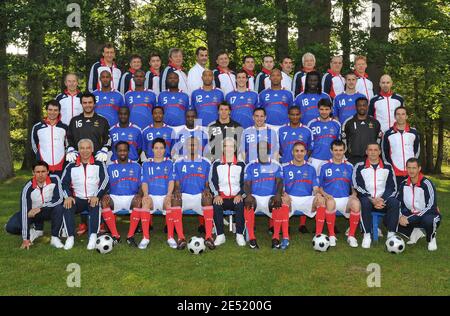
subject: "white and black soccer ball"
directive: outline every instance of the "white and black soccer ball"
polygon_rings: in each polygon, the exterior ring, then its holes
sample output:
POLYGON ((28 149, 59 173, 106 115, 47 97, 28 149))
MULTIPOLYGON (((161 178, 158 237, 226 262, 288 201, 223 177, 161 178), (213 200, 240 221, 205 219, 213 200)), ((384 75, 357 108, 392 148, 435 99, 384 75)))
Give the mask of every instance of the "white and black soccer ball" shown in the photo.
POLYGON ((405 243, 403 239, 396 235, 394 235, 387 239, 386 243, 386 247, 387 251, 394 254, 398 254, 402 253, 405 249, 405 243))
POLYGON ((324 234, 320 234, 320 235, 315 236, 312 241, 312 243, 314 250, 321 252, 325 252, 329 249, 330 245, 330 240, 328 236, 324 234))
POLYGON ((190 253, 195 254, 197 255, 202 253, 206 250, 204 238, 193 236, 189 241, 187 245, 187 248, 190 253))
POLYGON ((98 253, 105 254, 111 252, 113 248, 113 240, 111 236, 106 234, 98 237, 96 241, 96 249, 98 253))

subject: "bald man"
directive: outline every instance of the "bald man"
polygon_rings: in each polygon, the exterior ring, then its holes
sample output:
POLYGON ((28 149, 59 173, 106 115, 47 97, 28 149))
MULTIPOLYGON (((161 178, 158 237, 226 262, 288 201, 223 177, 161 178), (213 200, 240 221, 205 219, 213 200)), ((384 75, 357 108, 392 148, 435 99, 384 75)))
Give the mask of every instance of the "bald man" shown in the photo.
POLYGON ((197 111, 198 117, 201 121, 201 126, 207 126, 218 119, 218 105, 224 101, 224 95, 221 89, 213 86, 214 79, 213 70, 205 69, 202 74, 202 87, 193 91, 191 95, 191 108, 193 108, 197 111))
POLYGON ((397 94, 392 91, 393 82, 391 77, 385 73, 380 79, 380 92, 370 100, 369 110, 369 114, 375 118, 380 122, 381 130, 384 134, 388 130, 394 125, 395 121, 395 112, 396 108, 404 105, 404 101, 403 97, 397 94))

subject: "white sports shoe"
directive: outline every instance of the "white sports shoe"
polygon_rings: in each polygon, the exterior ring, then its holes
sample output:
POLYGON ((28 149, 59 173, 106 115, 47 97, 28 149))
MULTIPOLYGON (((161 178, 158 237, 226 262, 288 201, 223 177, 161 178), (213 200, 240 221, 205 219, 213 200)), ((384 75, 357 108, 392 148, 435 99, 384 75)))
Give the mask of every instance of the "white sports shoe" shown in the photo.
POLYGON ((225 243, 226 239, 224 234, 219 234, 221 235, 217 235, 215 239, 214 244, 215 246, 219 246, 225 243))
POLYGON ((406 243, 409 245, 416 244, 419 239, 423 237, 425 237, 425 235, 421 229, 419 228, 414 228, 411 234, 408 242, 406 243))
POLYGON ((330 243, 330 247, 335 247, 336 245, 337 238, 334 236, 329 236, 330 243))
POLYGON ((65 243, 64 248, 65 250, 69 250, 73 248, 74 244, 74 236, 71 236, 67 238, 65 243))
POLYGON ((37 230, 33 228, 30 228, 30 240, 33 244, 34 240, 35 240, 40 237, 44 235, 44 232, 41 230, 37 230))
POLYGON ((65 238, 69 237, 68 236, 65 228, 63 228, 60 232, 60 237, 65 238))
POLYGON ((236 234, 236 241, 238 245, 242 247, 246 245, 246 243, 244 235, 240 234, 236 234))
POLYGON ((56 237, 52 236, 51 238, 50 245, 56 248, 60 249, 64 247, 64 245, 58 237, 56 237))
POLYGON ((347 239, 347 243, 348 243, 350 247, 355 248, 359 247, 358 246, 358 242, 356 238, 352 236, 349 236, 347 239))
POLYGON ((96 247, 97 234, 93 233, 90 236, 89 241, 87 246, 87 250, 94 250, 96 247))
POLYGON ((381 229, 382 228, 378 228, 378 237, 380 238, 384 237, 383 233, 381 229))
POLYGON ((436 237, 432 238, 430 242, 428 244, 428 250, 431 251, 435 251, 437 250, 437 246, 436 237))
POLYGON ((365 233, 364 236, 362 243, 362 248, 367 249, 369 249, 371 245, 371 234, 369 233, 365 233))
POLYGON ((148 239, 143 238, 139 244, 138 247, 140 249, 146 249, 150 242, 150 240, 148 239))
POLYGON ((177 248, 177 243, 174 238, 171 238, 167 240, 167 244, 168 244, 170 248, 175 249, 177 248))

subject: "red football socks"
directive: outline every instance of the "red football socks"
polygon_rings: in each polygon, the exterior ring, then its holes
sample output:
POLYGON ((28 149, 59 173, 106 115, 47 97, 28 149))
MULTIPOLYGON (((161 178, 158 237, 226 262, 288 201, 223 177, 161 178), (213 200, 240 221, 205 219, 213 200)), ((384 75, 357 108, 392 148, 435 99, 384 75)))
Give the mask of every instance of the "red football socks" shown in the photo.
POLYGON ((279 240, 279 236, 282 224, 281 212, 281 208, 273 208, 272 211, 272 219, 271 219, 273 223, 273 234, 272 239, 276 239, 279 240))
POLYGON ((167 234, 167 238, 168 240, 174 238, 174 223, 173 212, 173 208, 168 208, 166 211, 166 218, 167 234))
POLYGON ((205 233, 205 238, 208 239, 212 238, 213 222, 214 224, 213 217, 213 206, 205 206, 203 207, 202 208, 203 212, 203 216, 204 220, 205 229, 206 235, 205 233))
POLYGON ((326 207, 322 206, 323 207, 317 207, 316 216, 316 235, 318 235, 322 234, 326 216, 326 207))
POLYGON ((150 210, 142 210, 140 216, 141 214, 141 219, 142 225, 143 235, 145 239, 150 239, 150 223, 152 216, 149 211, 150 210))
POLYGON ((198 216, 199 225, 201 226, 205 226, 205 220, 206 220, 204 216, 204 215, 202 216, 198 216))
POLYGON ((280 209, 280 217, 282 221, 282 231, 283 239, 289 239, 289 206, 286 204, 282 204, 282 206, 280 209))
POLYGON ((172 207, 172 211, 173 219, 174 226, 178 236, 178 239, 185 239, 184 232, 183 233, 182 214, 182 208, 180 207, 172 207))
POLYGON ((354 236, 360 220, 360 212, 355 212, 351 210, 350 209, 350 212, 349 225, 350 223, 349 236, 355 237, 354 236))
POLYGON ((119 233, 118 233, 116 225, 115 216, 112 211, 111 208, 104 208, 102 212, 102 216, 111 233, 113 237, 118 238, 120 237, 119 233))
POLYGON ((335 211, 333 212, 326 212, 325 217, 326 215, 326 219, 329 236, 335 236, 335 232, 334 230, 336 217, 336 213, 335 211))
POLYGON ((298 226, 305 226, 306 224, 306 215, 301 215, 300 218, 300 225, 298 226))
POLYGON ((141 209, 137 208, 133 208, 133 209, 130 215, 130 225, 127 237, 129 238, 134 236, 135 232, 136 229, 139 223, 141 214, 140 213, 141 209))
POLYGON ((245 223, 248 233, 250 241, 251 240, 256 239, 254 231, 255 220, 255 216, 253 208, 244 208, 244 213, 245 223))

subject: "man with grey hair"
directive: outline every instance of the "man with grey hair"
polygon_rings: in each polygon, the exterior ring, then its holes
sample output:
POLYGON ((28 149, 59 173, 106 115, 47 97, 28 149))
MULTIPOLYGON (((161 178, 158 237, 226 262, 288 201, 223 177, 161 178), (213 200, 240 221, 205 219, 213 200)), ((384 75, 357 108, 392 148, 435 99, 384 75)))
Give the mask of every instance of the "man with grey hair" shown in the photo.
POLYGON ((109 183, 109 178, 105 166, 102 162, 94 160, 93 154, 94 144, 92 140, 85 138, 78 141, 78 149, 79 155, 75 161, 67 165, 62 176, 62 182, 64 201, 63 219, 66 230, 67 238, 65 248, 67 250, 72 248, 74 244, 75 226, 75 213, 80 213, 86 210, 89 210, 89 240, 87 248, 89 250, 95 249, 96 241, 100 222, 99 201, 108 190, 109 183))
POLYGON ((314 55, 312 53, 306 52, 302 57, 302 67, 297 73, 296 72, 292 81, 292 87, 291 91, 294 93, 294 97, 304 91, 306 83, 306 75, 310 72, 315 70, 316 63, 316 59, 314 55))
POLYGON ((322 84, 323 92, 329 94, 332 100, 338 95, 345 91, 345 78, 341 75, 341 71, 343 66, 343 60, 342 56, 333 56, 330 62, 330 69, 328 69, 326 74, 322 78, 322 84))
POLYGON ((184 72, 182 67, 183 63, 183 51, 178 48, 171 48, 168 55, 169 59, 169 64, 164 70, 161 77, 160 84, 160 92, 167 91, 167 80, 168 74, 174 72, 178 74, 179 78, 179 90, 188 94, 189 94, 188 82, 186 73, 184 72))

